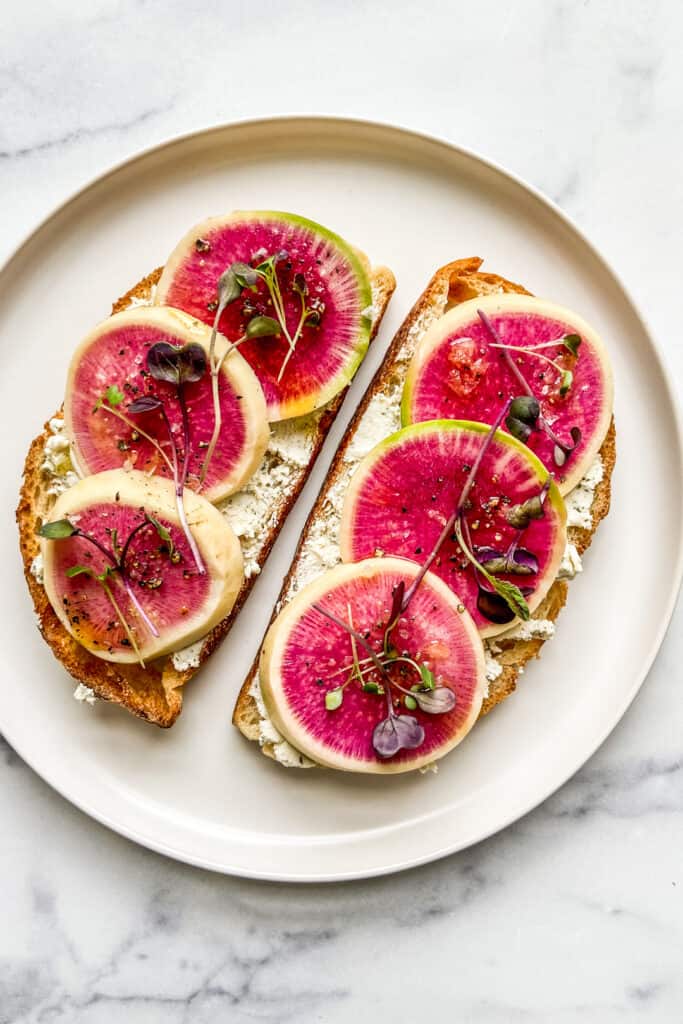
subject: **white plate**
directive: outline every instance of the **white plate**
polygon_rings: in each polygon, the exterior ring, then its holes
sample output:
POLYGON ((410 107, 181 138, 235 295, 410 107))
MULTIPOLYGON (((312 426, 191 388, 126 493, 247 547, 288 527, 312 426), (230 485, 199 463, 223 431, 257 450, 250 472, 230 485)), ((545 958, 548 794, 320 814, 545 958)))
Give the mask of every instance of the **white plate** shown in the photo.
POLYGON ((531 809, 574 773, 613 728, 637 692, 653 660, 671 614, 681 570, 681 441, 668 383, 652 341, 624 289, 582 235, 548 201, 508 174, 453 146, 395 128, 342 120, 299 118, 232 125, 182 138, 135 158, 95 182, 52 215, 13 257, 0 276, 0 330, 5 362, 0 380, 4 451, 1 612, 3 684, 0 730, 40 776, 85 812, 135 841, 183 860, 220 871, 272 879, 318 880, 377 875, 432 859, 482 839, 531 809), (395 329, 435 268, 455 257, 485 255, 487 268, 525 283, 532 291, 577 309, 603 333, 615 364, 619 458, 613 481, 613 509, 590 550, 584 574, 573 583, 556 639, 524 676, 516 695, 494 711, 442 765, 438 775, 362 778, 321 771, 287 771, 260 756, 230 725, 230 712, 334 445, 395 329), (68 358, 79 339, 137 279, 161 263, 192 222, 234 208, 292 209, 329 225, 395 271, 399 286, 379 338, 360 372, 323 457, 234 630, 208 668, 188 687, 184 713, 172 731, 157 730, 108 705, 82 706, 71 698, 73 685, 36 632, 10 521, 26 446, 61 400, 68 358), (647 551, 643 534, 654 515, 658 533, 647 532, 647 551))

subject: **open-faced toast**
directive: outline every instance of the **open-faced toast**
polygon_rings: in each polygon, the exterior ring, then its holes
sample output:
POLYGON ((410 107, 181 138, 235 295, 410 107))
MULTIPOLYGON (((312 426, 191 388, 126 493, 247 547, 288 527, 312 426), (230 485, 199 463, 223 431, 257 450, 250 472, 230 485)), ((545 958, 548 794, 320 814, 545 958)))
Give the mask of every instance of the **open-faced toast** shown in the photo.
MULTIPOLYGON (((400 402, 407 368, 420 338, 447 310, 470 299, 501 293, 529 294, 524 287, 479 269, 482 261, 474 257, 449 263, 435 274, 401 326, 355 414, 336 453, 323 486, 310 513, 291 566, 285 579, 272 618, 309 581, 340 561, 338 535, 341 507, 348 482, 360 460, 381 440, 400 427, 400 402)), ((559 576, 530 620, 486 642, 488 693, 480 710, 483 715, 514 691, 518 678, 527 662, 538 655, 545 640, 554 634, 554 622, 567 599, 567 580, 580 569, 580 556, 585 552, 600 521, 608 514, 610 502, 610 480, 616 457, 615 432, 613 421, 599 451, 599 457, 583 481, 567 497, 569 543, 559 576)), ((280 737, 268 718, 259 692, 258 655, 234 706, 233 721, 247 739, 259 742, 263 753, 292 767, 311 764, 280 737)))
MULTIPOLYGON (((42 583, 39 542, 35 531, 50 518, 57 496, 75 481, 67 439, 63 433, 62 409, 46 423, 43 431, 34 439, 27 454, 17 516, 24 569, 41 633, 60 662, 75 680, 92 690, 97 697, 120 704, 139 717, 162 727, 172 726, 182 708, 183 688, 218 645, 231 627, 269 553, 279 531, 305 483, 345 395, 346 388, 323 407, 301 418, 273 423, 270 443, 262 464, 244 488, 219 505, 242 543, 246 576, 231 613, 194 645, 146 665, 114 663, 100 659, 80 645, 66 630, 51 607, 42 583)), ((372 340, 396 285, 391 271, 382 267, 369 271, 372 293, 372 340)), ((135 306, 150 305, 162 271, 161 267, 144 278, 113 304, 113 314, 135 306)))

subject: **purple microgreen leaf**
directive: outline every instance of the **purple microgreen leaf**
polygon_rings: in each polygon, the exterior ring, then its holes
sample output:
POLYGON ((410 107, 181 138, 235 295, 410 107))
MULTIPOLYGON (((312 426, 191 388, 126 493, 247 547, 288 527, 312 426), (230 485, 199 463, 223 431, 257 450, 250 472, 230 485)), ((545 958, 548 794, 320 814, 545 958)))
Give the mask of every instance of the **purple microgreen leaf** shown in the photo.
POLYGON ((564 347, 574 356, 578 356, 578 350, 581 344, 581 337, 577 334, 567 334, 562 340, 564 347))
POLYGON ((256 316, 251 319, 247 325, 246 330, 246 334, 247 338, 254 338, 270 336, 274 336, 281 333, 281 327, 276 319, 266 316, 256 316))
POLYGON ((116 385, 111 385, 105 390, 104 398, 112 407, 116 407, 121 404, 124 398, 124 395, 116 385))
POLYGON ((456 704, 456 696, 453 690, 447 687, 439 686, 427 692, 419 691, 415 692, 414 699, 422 711, 431 714, 441 714, 449 712, 453 710, 456 704))
POLYGON ((177 347, 165 342, 158 342, 151 346, 147 355, 147 368, 154 379, 178 385, 185 383, 195 382, 201 379, 207 368, 206 354, 203 348, 196 343, 189 343, 183 346, 177 347))
POLYGON ((553 453, 553 457, 556 465, 560 468, 564 466, 569 457, 581 440, 582 434, 579 426, 573 426, 570 431, 570 435, 573 441, 573 445, 567 445, 556 439, 553 453))
POLYGON ((52 522, 44 523, 37 532, 41 537, 52 540, 62 539, 70 537, 79 532, 66 518, 52 522))
POLYGON ((151 346, 147 354, 147 367, 152 377, 157 380, 172 383, 177 385, 179 381, 178 356, 179 348, 161 340, 151 346))
POLYGON ((203 377, 207 370, 207 359, 205 351, 202 346, 196 343, 189 343, 178 349, 178 361, 179 383, 193 383, 198 381, 203 377))
POLYGON ((325 706, 328 711, 333 711, 337 709, 341 706, 343 699, 343 689, 340 687, 329 691, 325 694, 325 706))
POLYGON ((372 744, 376 754, 383 759, 387 759, 395 755, 402 749, 412 750, 417 748, 424 742, 425 734, 423 728, 414 717, 406 715, 397 715, 391 713, 380 722, 373 731, 372 744))
POLYGON ((128 412, 134 414, 141 414, 157 410, 161 408, 163 404, 160 399, 152 395, 146 395, 134 400, 128 407, 128 412))
POLYGON ((516 548, 513 553, 513 557, 515 568, 508 571, 521 575, 537 574, 539 570, 539 565, 537 557, 530 550, 523 548, 516 548))
POLYGON ((533 520, 543 519, 544 515, 544 497, 540 493, 533 496, 520 504, 514 505, 509 507, 506 512, 505 517, 508 523, 517 529, 522 530, 527 528, 533 520))
POLYGON ((487 572, 493 575, 499 574, 530 575, 538 572, 538 562, 536 556, 525 548, 515 548, 507 552, 503 552, 493 548, 475 548, 477 559, 487 572))
POLYGON ((480 585, 478 590, 477 605, 477 610, 488 620, 497 624, 505 624, 513 621, 516 616, 506 601, 498 594, 480 585))

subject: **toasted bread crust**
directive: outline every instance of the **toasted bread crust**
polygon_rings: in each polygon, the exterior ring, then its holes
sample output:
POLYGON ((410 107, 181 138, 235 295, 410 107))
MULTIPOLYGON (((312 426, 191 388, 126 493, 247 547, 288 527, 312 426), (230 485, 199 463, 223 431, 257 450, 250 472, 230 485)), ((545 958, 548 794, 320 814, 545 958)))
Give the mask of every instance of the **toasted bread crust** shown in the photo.
MULTIPOLYGON (((64 628, 51 607, 44 589, 31 572, 31 564, 40 551, 36 531, 48 518, 56 497, 48 493, 42 468, 45 446, 50 435, 49 420, 42 431, 32 442, 25 463, 20 498, 16 513, 25 578, 32 598, 40 630, 55 656, 74 679, 88 687, 100 698, 120 705, 138 717, 163 728, 172 727, 182 709, 184 685, 190 680, 227 634, 255 582, 255 576, 245 579, 231 613, 208 634, 201 647, 198 666, 179 671, 175 668, 171 656, 149 663, 144 670, 139 665, 108 662, 98 658, 79 645, 64 628)), ((306 470, 286 499, 279 504, 258 557, 259 568, 263 566, 283 524, 304 485, 348 390, 344 389, 328 404, 318 422, 310 461, 306 470)), ((395 286, 395 280, 389 268, 380 267, 371 270, 370 274, 377 311, 370 340, 374 339, 395 286)), ((138 304, 147 304, 153 288, 159 280, 163 268, 156 268, 113 304, 112 314, 138 304)))
MULTIPOLYGON (((500 292, 530 294, 524 287, 494 274, 480 272, 481 258, 471 258, 452 262, 436 272, 400 327, 352 419, 335 455, 320 492, 310 512, 289 571, 283 582, 279 598, 269 624, 273 621, 290 588, 297 565, 297 560, 314 522, 323 514, 328 492, 342 474, 345 453, 352 441, 356 427, 374 396, 389 387, 392 380, 398 374, 397 359, 423 317, 431 311, 440 315, 448 308, 473 298, 500 292)), ((535 638, 527 640, 497 640, 502 653, 497 657, 504 670, 489 686, 489 692, 482 706, 481 715, 487 713, 515 690, 518 678, 528 661, 539 656, 544 640, 535 638)), ((591 510, 591 529, 571 527, 568 538, 582 555, 587 549, 600 522, 608 514, 610 503, 610 480, 616 457, 615 430, 613 419, 600 451, 605 473, 594 494, 591 510)), ((232 722, 248 740, 259 741, 259 717, 257 705, 249 690, 258 673, 258 653, 240 691, 233 713, 232 722)), ((568 588, 565 582, 559 580, 554 583, 533 617, 555 621, 566 600, 568 588)), ((273 756, 272 744, 266 743, 260 748, 268 756, 273 756)))

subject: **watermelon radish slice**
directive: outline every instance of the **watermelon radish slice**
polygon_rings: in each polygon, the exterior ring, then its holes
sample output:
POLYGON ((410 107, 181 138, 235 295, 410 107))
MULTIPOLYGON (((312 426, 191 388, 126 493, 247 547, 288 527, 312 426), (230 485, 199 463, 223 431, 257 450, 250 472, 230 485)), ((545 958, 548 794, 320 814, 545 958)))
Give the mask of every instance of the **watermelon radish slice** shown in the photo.
MULTIPOLYGON (((461 421, 432 421, 405 427, 376 446, 358 466, 347 488, 340 525, 340 548, 343 561, 356 561, 380 553, 425 561, 456 506, 465 481, 489 431, 488 425, 461 421)), ((516 561, 522 558, 521 572, 507 572, 491 567, 496 576, 530 592, 525 596, 530 612, 541 602, 557 574, 566 543, 566 511, 562 497, 539 460, 520 441, 497 430, 476 475, 464 516, 478 561, 494 566, 517 541, 516 561), (522 534, 509 520, 523 503, 536 497, 549 482, 549 489, 542 505, 542 518, 531 519, 522 534)), ((481 580, 452 533, 441 547, 431 569, 461 599, 483 636, 493 636, 511 627, 512 612, 505 621, 493 621, 478 609, 481 580)))
MULTIPOLYGON (((356 677, 347 682, 349 665, 353 662, 353 643, 349 632, 326 617, 329 613, 352 625, 378 655, 383 655, 384 630, 391 617, 397 586, 402 583, 407 588, 420 571, 419 565, 401 558, 372 558, 356 564, 337 566, 306 586, 282 610, 267 634, 260 660, 260 683, 265 706, 276 728, 294 747, 319 764, 347 771, 369 773, 398 773, 416 769, 442 757, 462 740, 476 720, 486 688, 483 647, 472 620, 453 593, 433 574, 427 573, 389 636, 396 652, 418 664, 434 680, 432 694, 449 693, 451 709, 440 713, 426 713, 411 694, 420 686, 421 675, 406 661, 389 663, 387 679, 372 668, 366 650, 356 646, 364 686, 356 677), (401 749, 391 756, 380 756, 375 748, 377 729, 388 717, 388 706, 399 721, 398 730, 408 730, 411 747, 401 749)), ((428 690, 417 695, 423 703, 433 700, 428 690)))
MULTIPOLYGON (((277 336, 255 337, 240 344, 240 352, 254 370, 265 392, 269 420, 275 421, 303 415, 325 404, 350 382, 367 349, 372 324, 368 311, 372 301, 369 277, 362 258, 337 235, 311 221, 287 212, 242 212, 208 219, 190 229, 167 260, 154 301, 178 307, 209 324, 214 322, 219 278, 236 261, 255 267, 271 256, 282 255, 275 266, 288 330, 294 339, 302 312, 301 284, 305 287, 307 306, 318 311, 303 327, 292 354, 282 332, 277 336)), ((229 304, 220 317, 219 328, 231 342, 241 340, 252 318, 276 315, 266 283, 261 279, 229 304)))
POLYGON ((540 405, 541 414, 551 431, 533 430, 526 442, 550 472, 555 473, 561 493, 566 494, 580 481, 597 455, 607 432, 612 415, 613 385, 609 358, 596 331, 576 314, 564 308, 530 296, 507 294, 474 299, 451 309, 424 335, 409 366, 402 402, 402 423, 406 424, 445 418, 492 422, 503 400, 523 394, 519 379, 511 369, 504 350, 494 347, 497 340, 478 315, 481 309, 504 345, 512 346, 514 361, 540 405), (581 341, 575 357, 561 339, 575 334, 581 341), (552 434, 571 450, 563 464, 552 434), (513 350, 543 345, 530 352, 513 350), (571 380, 565 395, 560 391, 571 380), (547 361, 553 360, 562 372, 547 361))
POLYGON ((206 574, 199 575, 177 515, 174 487, 170 482, 135 471, 113 470, 84 478, 57 498, 52 515, 53 525, 69 524, 79 532, 59 539, 41 538, 45 590, 52 606, 65 628, 83 646, 106 661, 121 662, 147 661, 183 647, 202 637, 231 610, 243 579, 240 543, 220 512, 205 499, 189 491, 184 495, 187 518, 206 565, 206 574), (114 555, 121 552, 129 535, 138 525, 125 557, 125 575, 115 570, 105 580, 131 632, 133 644, 101 582, 92 577, 116 562, 81 534, 87 534, 114 555))
MULTIPOLYGON (((133 468, 171 478, 170 468, 150 439, 158 441, 169 455, 170 449, 168 429, 159 410, 130 415, 127 408, 143 395, 161 398, 174 435, 182 448, 182 412, 173 383, 154 379, 147 370, 146 357, 152 345, 163 340, 176 348, 195 343, 208 352, 211 333, 206 326, 181 311, 163 307, 141 307, 115 314, 92 331, 77 348, 70 365, 65 398, 65 429, 72 442, 72 458, 80 476, 122 467, 133 468)), ((222 418, 221 432, 200 491, 209 500, 218 501, 241 488, 259 465, 268 443, 269 433, 263 394, 255 375, 238 351, 233 350, 223 361, 219 378, 219 396, 222 418)), ((188 413, 190 445, 187 486, 198 490, 201 470, 214 424, 214 409, 210 376, 208 371, 200 380, 184 385, 188 413)), ((217 356, 222 355, 228 346, 224 338, 217 337, 217 356)))

